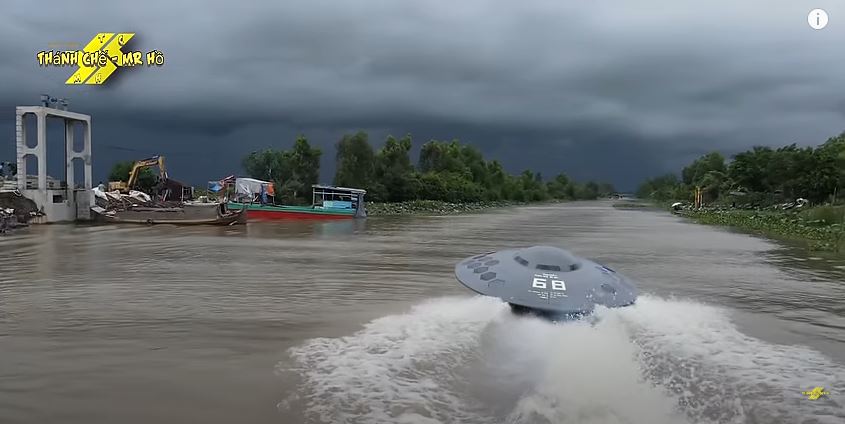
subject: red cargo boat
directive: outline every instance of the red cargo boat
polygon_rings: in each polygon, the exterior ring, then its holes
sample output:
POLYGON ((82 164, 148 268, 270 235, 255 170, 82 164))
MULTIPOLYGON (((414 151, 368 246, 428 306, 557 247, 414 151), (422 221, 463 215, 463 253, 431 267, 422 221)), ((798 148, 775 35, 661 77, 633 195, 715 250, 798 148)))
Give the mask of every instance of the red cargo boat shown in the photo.
POLYGON ((237 178, 235 182, 235 197, 228 202, 228 208, 235 210, 247 208, 247 218, 258 220, 278 220, 295 219, 324 220, 366 218, 364 198, 366 191, 362 189, 317 185, 312 185, 312 206, 301 206, 274 204, 273 200, 275 192, 273 183, 249 178, 237 178))

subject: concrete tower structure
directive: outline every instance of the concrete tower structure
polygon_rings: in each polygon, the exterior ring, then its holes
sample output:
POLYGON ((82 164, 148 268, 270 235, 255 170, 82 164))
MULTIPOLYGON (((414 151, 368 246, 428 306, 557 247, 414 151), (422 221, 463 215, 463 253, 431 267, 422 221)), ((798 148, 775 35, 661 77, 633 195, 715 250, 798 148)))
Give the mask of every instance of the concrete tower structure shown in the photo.
POLYGON ((45 106, 18 106, 16 110, 16 138, 17 150, 18 190, 26 197, 34 201, 45 214, 39 221, 44 222, 63 222, 81 220, 89 220, 91 216, 90 208, 93 204, 91 148, 91 116, 45 106), (47 163, 47 117, 55 117, 63 119, 65 130, 65 150, 66 165, 64 179, 66 186, 48 186, 47 163), (28 115, 34 115, 36 119, 37 144, 33 147, 27 147, 27 130, 24 119, 28 115), (74 129, 76 125, 82 125, 84 141, 82 151, 74 151, 74 129), (37 174, 37 183, 31 182, 27 172, 27 161, 31 158, 36 158, 38 167, 37 174), (84 181, 75 181, 74 162, 76 158, 82 159, 84 166, 84 181))

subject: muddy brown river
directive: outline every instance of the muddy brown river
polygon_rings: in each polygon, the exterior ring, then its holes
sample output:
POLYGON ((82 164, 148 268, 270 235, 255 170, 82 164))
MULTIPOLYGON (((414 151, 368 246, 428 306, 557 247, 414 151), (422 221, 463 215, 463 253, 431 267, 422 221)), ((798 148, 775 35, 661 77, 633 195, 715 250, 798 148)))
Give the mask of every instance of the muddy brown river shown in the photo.
POLYGON ((725 423, 845 423, 845 261, 720 228, 693 224, 664 212, 615 209, 607 202, 514 208, 451 217, 373 217, 361 222, 289 222, 218 228, 41 225, 0 238, 0 423, 65 424, 134 423, 725 423), (454 281, 453 265, 473 253, 534 244, 555 244, 599 261, 634 279, 643 293, 634 307, 597 311, 598 321, 557 324, 534 318, 513 316, 503 302, 474 295, 454 281), (801 393, 820 386, 830 393, 813 401, 801 393))

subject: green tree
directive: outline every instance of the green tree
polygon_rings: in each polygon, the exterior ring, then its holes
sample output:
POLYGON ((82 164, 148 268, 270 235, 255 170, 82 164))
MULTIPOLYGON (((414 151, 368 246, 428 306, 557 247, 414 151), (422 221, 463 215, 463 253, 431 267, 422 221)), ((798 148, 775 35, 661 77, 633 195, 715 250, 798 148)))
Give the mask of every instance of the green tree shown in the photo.
POLYGON ((419 163, 419 171, 422 173, 436 172, 440 173, 444 172, 463 173, 465 170, 460 155, 460 146, 458 141, 454 140, 450 143, 446 143, 434 140, 431 140, 423 145, 420 152, 419 163))
POLYGON ((512 184, 511 182, 512 178, 504 169, 502 165, 496 160, 485 163, 487 178, 487 183, 485 197, 488 200, 498 200, 509 199, 511 198, 510 191, 512 184))
POLYGON ((368 141, 368 136, 366 132, 360 131, 353 135, 344 135, 342 139, 337 143, 337 168, 334 181, 336 185, 357 188, 369 189, 374 180, 375 164, 375 155, 372 147, 368 141))
POLYGON ((845 131, 837 136, 828 139, 819 149, 824 153, 832 157, 838 171, 836 174, 836 179, 835 194, 838 199, 842 199, 844 197, 841 193, 844 188, 845 190, 845 131))
POLYGON ((594 200, 598 197, 599 193, 599 185, 593 181, 589 181, 584 184, 580 184, 576 185, 575 190, 575 198, 578 200, 594 200))
POLYGON ((475 202, 483 200, 483 188, 453 172, 435 173, 437 172, 429 172, 421 175, 420 180, 420 198, 430 200, 439 200, 451 202, 475 202))
POLYGON ((393 202, 416 199, 420 188, 420 181, 409 156, 412 145, 410 134, 397 141, 393 136, 388 136, 384 146, 377 153, 375 159, 375 180, 373 197, 377 200, 383 200, 393 202))
POLYGON ((730 193, 740 192, 747 193, 743 198, 745 202, 762 206, 803 197, 814 203, 829 202, 845 183, 845 132, 828 140, 820 146, 799 148, 795 143, 775 149, 769 147, 755 146, 748 150, 734 155, 732 161, 726 165, 718 152, 704 155, 682 170, 683 179, 680 183, 672 176, 664 176, 645 181, 638 190, 638 195, 658 200, 689 200, 693 187, 702 187, 707 201, 726 200, 735 200, 730 193))
POLYGON ((771 148, 759 146, 755 146, 751 150, 736 154, 728 168, 728 177, 740 187, 751 192, 771 192, 771 187, 769 180, 769 172, 768 163, 772 160, 773 152, 771 148))
POLYGON ((675 174, 666 174, 645 181, 637 190, 637 197, 654 199, 654 200, 662 202, 673 200, 687 200, 678 197, 681 185, 675 174))
POLYGON ((486 189, 490 187, 489 174, 487 164, 483 157, 482 153, 476 147, 468 145, 463 145, 460 149, 460 162, 463 166, 462 172, 466 178, 467 176, 470 180, 486 189))
POLYGON ((292 170, 285 151, 284 150, 268 149, 261 151, 253 152, 246 156, 242 161, 242 165, 249 177, 266 181, 270 181, 275 183, 280 187, 282 183, 292 177, 292 170))
POLYGON ((249 177, 273 182, 276 188, 276 196, 286 203, 301 203, 310 199, 310 186, 318 182, 320 159, 322 153, 320 149, 311 147, 308 140, 300 134, 295 141, 291 151, 268 149, 251 153, 242 160, 242 165, 249 177))
POLYGON ((547 191, 552 198, 557 199, 561 199, 574 200, 574 188, 569 178, 566 174, 560 173, 553 179, 547 183, 547 191))
POLYGON ((514 200, 525 201, 540 201, 548 199, 547 185, 543 184, 542 176, 538 173, 534 173, 529 170, 524 170, 520 175, 518 181, 519 191, 515 193, 514 200))
POLYGON ((697 182, 696 186, 701 187, 702 190, 707 199, 712 201, 718 199, 727 180, 727 174, 723 172, 715 170, 711 170, 704 174, 697 182))
POLYGON ((813 155, 814 159, 812 168, 804 170, 806 174, 806 184, 803 190, 807 199, 814 203, 819 203, 831 200, 833 194, 836 189, 842 171, 839 166, 839 160, 838 153, 832 149, 820 149, 815 150, 813 155))
POLYGON ((304 134, 297 137, 292 150, 284 153, 284 161, 290 168, 290 179, 284 182, 282 186, 285 193, 291 193, 293 197, 303 200, 307 199, 310 195, 310 190, 312 185, 317 184, 319 178, 320 162, 322 151, 318 148, 312 148, 304 134))
POLYGON ((725 163, 725 159, 719 152, 711 152, 697 159, 691 164, 683 169, 682 174, 683 183, 690 186, 696 186, 701 185, 701 182, 707 173, 714 171, 725 173, 727 170, 725 163))
MULTIPOLYGON (((453 140, 449 143, 432 140, 422 146, 419 161, 419 169, 422 174, 423 193, 436 192, 437 185, 442 183, 447 197, 461 201, 512 199, 520 189, 513 183, 498 161, 486 162, 478 149, 468 145, 461 145, 458 140, 453 140), (432 177, 437 174, 439 178, 432 177)), ((519 199, 523 198, 520 193, 519 199)))

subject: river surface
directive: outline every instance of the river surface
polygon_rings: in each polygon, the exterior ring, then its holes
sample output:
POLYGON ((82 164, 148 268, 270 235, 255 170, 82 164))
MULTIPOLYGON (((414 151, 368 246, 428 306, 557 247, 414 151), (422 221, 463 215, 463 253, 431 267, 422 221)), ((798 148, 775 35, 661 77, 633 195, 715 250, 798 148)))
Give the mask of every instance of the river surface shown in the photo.
POLYGON ((219 228, 76 226, 37 226, 0 239, 0 423, 67 424, 132 423, 648 423, 845 423, 845 262, 719 228, 694 224, 664 212, 614 209, 607 201, 506 209, 451 217, 372 217, 365 221, 325 223, 291 222, 219 228), (500 248, 552 243, 595 259, 634 279, 643 293, 634 307, 597 311, 599 321, 558 324, 534 318, 513 316, 503 302, 474 295, 454 281, 453 266, 462 258, 500 248), (830 394, 811 401, 801 393, 821 385, 830 394))

